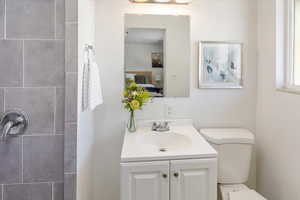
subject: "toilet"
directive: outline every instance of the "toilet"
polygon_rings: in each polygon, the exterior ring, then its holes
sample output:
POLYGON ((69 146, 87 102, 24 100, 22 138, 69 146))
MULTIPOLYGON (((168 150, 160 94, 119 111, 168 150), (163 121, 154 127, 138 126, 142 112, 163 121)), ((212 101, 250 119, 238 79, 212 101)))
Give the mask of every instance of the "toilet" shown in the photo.
POLYGON ((252 149, 255 142, 255 138, 252 132, 245 129, 220 128, 216 129, 201 129, 200 132, 207 141, 215 148, 218 153, 218 182, 219 200, 266 200, 265 198, 255 191, 249 188, 244 184, 248 179, 250 169, 252 149))

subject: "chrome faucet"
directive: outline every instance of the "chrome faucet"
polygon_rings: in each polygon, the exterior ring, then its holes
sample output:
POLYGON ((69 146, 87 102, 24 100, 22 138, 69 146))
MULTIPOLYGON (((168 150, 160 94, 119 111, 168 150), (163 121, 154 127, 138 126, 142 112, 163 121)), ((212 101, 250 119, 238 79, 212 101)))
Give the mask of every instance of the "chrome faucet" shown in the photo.
POLYGON ((0 139, 0 141, 6 141, 6 138, 9 136, 13 136, 11 137, 17 136, 22 134, 26 131, 28 124, 28 119, 25 115, 25 114, 20 111, 9 111, 4 114, 2 119, 0 121, 0 132, 2 132, 0 139))
POLYGON ((170 122, 165 121, 163 122, 154 122, 152 126, 152 131, 163 132, 165 132, 170 130, 169 123, 170 122))

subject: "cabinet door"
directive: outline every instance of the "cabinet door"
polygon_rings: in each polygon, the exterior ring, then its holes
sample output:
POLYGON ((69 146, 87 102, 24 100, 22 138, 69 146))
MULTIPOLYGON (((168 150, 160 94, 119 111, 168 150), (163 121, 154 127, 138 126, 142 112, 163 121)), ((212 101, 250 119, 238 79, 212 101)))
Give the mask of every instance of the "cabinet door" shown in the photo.
POLYGON ((158 162, 129 163, 125 163, 121 164, 121 200, 169 200, 169 161, 156 161, 158 162))
POLYGON ((170 176, 171 188, 171 200, 217 200, 217 159, 194 159, 192 160, 183 160, 171 161, 171 172, 170 176))

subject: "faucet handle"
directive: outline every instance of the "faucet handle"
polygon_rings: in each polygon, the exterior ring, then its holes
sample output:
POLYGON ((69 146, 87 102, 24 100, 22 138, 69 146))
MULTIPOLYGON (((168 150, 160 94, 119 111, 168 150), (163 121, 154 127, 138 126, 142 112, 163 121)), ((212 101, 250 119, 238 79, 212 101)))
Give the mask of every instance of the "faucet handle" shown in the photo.
POLYGON ((3 141, 5 141, 8 135, 9 136, 17 136, 22 134, 26 131, 28 124, 28 119, 26 115, 23 112, 19 111, 9 111, 5 113, 0 122, 1 132, 2 132, 1 139, 3 141))
POLYGON ((163 125, 164 128, 169 130, 170 128, 169 123, 171 122, 167 121, 165 121, 164 120, 163 125))
POLYGON ((158 127, 158 123, 157 122, 153 122, 152 127, 152 131, 155 131, 158 127))

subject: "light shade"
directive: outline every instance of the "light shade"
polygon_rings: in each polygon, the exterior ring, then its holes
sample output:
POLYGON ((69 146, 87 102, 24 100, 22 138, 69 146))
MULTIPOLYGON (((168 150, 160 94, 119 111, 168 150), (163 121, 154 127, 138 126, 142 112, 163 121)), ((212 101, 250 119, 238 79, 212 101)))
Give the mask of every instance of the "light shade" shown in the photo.
POLYGON ((148 1, 149 0, 134 0, 134 2, 140 3, 144 3, 148 1))
POLYGON ((151 3, 166 4, 187 4, 191 2, 193 0, 129 0, 130 2, 137 3, 151 3))
POLYGON ((172 0, 154 0, 154 2, 163 3, 168 3, 172 0))
POLYGON ((185 4, 191 3, 192 0, 175 0, 176 3, 184 4, 187 3, 185 4))

